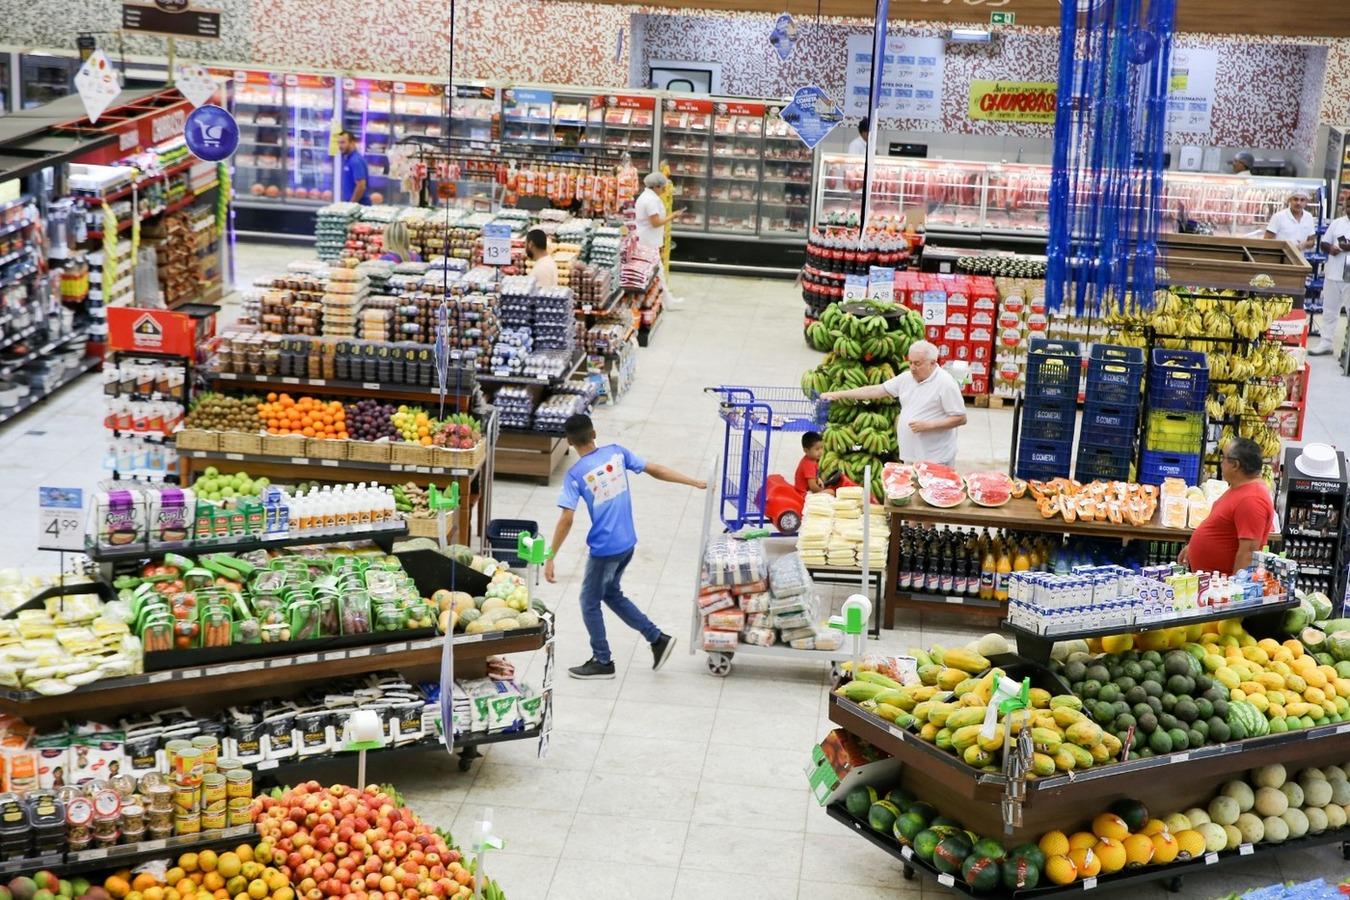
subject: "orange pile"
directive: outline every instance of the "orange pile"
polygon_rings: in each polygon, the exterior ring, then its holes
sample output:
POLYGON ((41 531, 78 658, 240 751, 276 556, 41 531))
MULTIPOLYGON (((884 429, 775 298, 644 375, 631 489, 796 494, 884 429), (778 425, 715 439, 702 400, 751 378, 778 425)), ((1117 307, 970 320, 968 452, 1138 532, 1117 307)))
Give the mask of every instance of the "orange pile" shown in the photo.
POLYGON ((298 400, 285 393, 268 393, 265 402, 258 403, 258 412, 269 435, 300 435, 309 438, 348 439, 345 409, 339 401, 325 402, 312 397, 302 396, 298 400))

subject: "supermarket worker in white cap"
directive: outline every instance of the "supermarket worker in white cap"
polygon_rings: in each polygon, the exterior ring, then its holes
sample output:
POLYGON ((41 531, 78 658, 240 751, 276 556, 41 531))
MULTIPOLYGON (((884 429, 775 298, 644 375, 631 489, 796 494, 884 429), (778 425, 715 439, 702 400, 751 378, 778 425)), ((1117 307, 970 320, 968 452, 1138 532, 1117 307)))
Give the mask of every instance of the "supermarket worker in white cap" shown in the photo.
MULTIPOLYGON (((661 194, 670 182, 661 171, 653 171, 644 178, 645 188, 635 201, 635 224, 638 241, 643 245, 661 251, 664 246, 667 226, 683 212, 678 208, 667 213, 664 199, 661 194)), ((669 288, 663 266, 658 266, 657 275, 665 289, 667 303, 672 306, 680 306, 684 298, 675 298, 669 288)))
POLYGON ((897 423, 900 460, 910 463, 925 461, 954 466, 957 453, 957 429, 967 423, 964 400, 955 378, 938 365, 939 351, 935 345, 925 340, 912 343, 908 353, 908 370, 883 383, 848 390, 822 393, 821 398, 827 400, 877 400, 893 398, 899 401, 901 408, 897 423))
POLYGON ((1276 212, 1271 218, 1264 233, 1264 238, 1287 241, 1293 244, 1301 250, 1311 249, 1315 243, 1316 217, 1307 211, 1308 195, 1302 188, 1295 188, 1289 194, 1287 200, 1287 208, 1276 212))

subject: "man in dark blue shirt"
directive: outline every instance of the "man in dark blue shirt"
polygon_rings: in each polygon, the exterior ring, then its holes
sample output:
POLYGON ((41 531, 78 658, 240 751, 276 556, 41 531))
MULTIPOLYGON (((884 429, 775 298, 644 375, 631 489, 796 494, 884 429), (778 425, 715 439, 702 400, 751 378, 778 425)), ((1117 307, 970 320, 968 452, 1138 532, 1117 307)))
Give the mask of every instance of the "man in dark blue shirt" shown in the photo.
POLYGON ((342 168, 341 177, 341 200, 355 202, 365 205, 371 205, 368 187, 368 169, 367 164, 360 152, 356 138, 350 132, 342 131, 338 136, 342 168))

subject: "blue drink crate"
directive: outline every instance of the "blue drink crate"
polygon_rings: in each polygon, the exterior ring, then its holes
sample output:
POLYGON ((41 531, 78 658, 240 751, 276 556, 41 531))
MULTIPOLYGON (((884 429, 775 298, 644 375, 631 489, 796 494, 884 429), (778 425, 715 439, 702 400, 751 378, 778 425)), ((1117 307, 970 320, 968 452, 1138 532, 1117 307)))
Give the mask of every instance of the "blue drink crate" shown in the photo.
POLYGON ((1088 402, 1094 402, 1116 404, 1137 404, 1143 379, 1144 369, 1142 362, 1137 365, 1115 362, 1107 362, 1091 359, 1088 364, 1085 397, 1088 402))
POLYGON ((1080 443, 1075 461, 1074 478, 1083 482, 1095 480, 1128 480, 1133 456, 1133 444, 1121 447, 1089 443, 1080 443))
POLYGON ((1074 416, 1069 416, 1067 420, 1052 418, 1041 418, 1033 416, 1029 416, 1024 413, 1021 423, 1020 434, 1023 439, 1035 441, 1064 442, 1073 442, 1075 427, 1074 416))
POLYGON ((1049 477, 1067 477, 1070 471, 1071 463, 1072 441, 1047 441, 1030 439, 1024 436, 1019 441, 1018 449, 1017 472, 1020 478, 1040 477, 1041 474, 1049 473, 1049 477), (1029 472, 1041 473, 1034 475, 1029 472))
POLYGON ((1205 414, 1198 412, 1176 412, 1164 410, 1152 410, 1148 413, 1144 449, 1171 454, 1191 455, 1203 452, 1205 432, 1205 414))
POLYGON ((1153 352, 1148 398, 1149 408, 1183 412, 1203 412, 1208 386, 1208 370, 1206 354, 1198 352, 1157 348, 1153 352))
POLYGON ((1083 419, 1083 430, 1085 434, 1094 433, 1101 428, 1121 430, 1135 431, 1138 420, 1138 410, 1136 406, 1094 403, 1090 401, 1085 404, 1083 419))
POLYGON ((1027 423, 1066 425, 1071 431, 1076 419, 1076 401, 1069 399, 1060 399, 1048 400, 1037 398, 1025 398, 1021 410, 1021 419, 1024 429, 1027 423))
POLYGON ((1081 358, 1078 343, 1074 341, 1053 341, 1037 338, 1031 340, 1027 358, 1025 395, 1029 400, 1044 399, 1077 400, 1082 374, 1081 358))
POLYGON ((1145 450, 1142 456, 1139 477, 1139 483, 1160 485, 1165 478, 1172 477, 1183 479, 1189 486, 1198 483, 1202 458, 1200 454, 1175 454, 1149 450, 1145 450))

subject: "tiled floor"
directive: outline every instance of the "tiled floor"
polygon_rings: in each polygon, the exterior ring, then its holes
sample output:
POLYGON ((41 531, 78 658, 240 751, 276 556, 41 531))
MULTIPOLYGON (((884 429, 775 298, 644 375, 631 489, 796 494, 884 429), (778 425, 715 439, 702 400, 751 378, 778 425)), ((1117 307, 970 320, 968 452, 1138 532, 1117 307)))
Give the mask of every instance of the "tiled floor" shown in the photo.
MULTIPOLYGON (((592 684, 560 678, 556 685, 556 724, 547 758, 537 759, 533 745, 496 744, 465 774, 446 755, 429 754, 395 766, 374 765, 372 776, 396 783, 419 812, 465 840, 486 813, 506 846, 486 864, 513 900, 727 898, 864 900, 950 896, 934 883, 904 882, 894 862, 827 819, 806 793, 802 771, 811 744, 826 732, 826 668, 820 665, 741 660, 724 681, 708 675, 703 655, 682 645, 661 673, 651 672, 649 653, 632 632, 610 621, 619 678, 592 684)), ((620 440, 647 457, 690 472, 707 473, 722 444, 715 403, 700 390, 715 384, 791 385, 819 358, 801 343, 801 302, 790 282, 677 275, 673 286, 689 299, 684 309, 670 313, 638 360, 637 384, 620 404, 595 415, 602 439, 620 440)), ((95 375, 0 431, 0 449, 8 476, 0 491, 0 565, 51 570, 56 557, 34 551, 37 484, 94 486, 101 474, 100 384, 95 375)), ((681 487, 638 478, 634 498, 640 542, 624 588, 665 629, 686 642, 705 496, 681 487)), ((1339 855, 1326 848, 1186 882, 1184 897, 1207 898, 1280 879, 1345 873, 1339 855)), ((584 541, 578 531, 558 561, 559 585, 543 587, 543 597, 559 611, 558 658, 565 666, 583 661, 590 652, 576 607, 584 541)), ((1350 446, 1350 426, 1335 412, 1350 395, 1350 385, 1327 359, 1315 360, 1307 436, 1350 446)), ((962 466, 997 465, 1008 456, 1011 413, 973 409, 959 437, 962 466)), ((493 515, 536 519, 547 532, 553 525, 557 488, 502 480, 495 487, 493 515)), ((969 638, 951 620, 909 614, 881 642, 889 649, 969 638)), ((302 250, 240 245, 239 282, 277 270, 302 250)), ((527 679, 542 675, 542 654, 517 660, 527 679)), ((790 471, 796 448, 779 446, 777 470, 790 471)), ((1127 896, 1163 897, 1161 888, 1145 888, 1127 896)), ((355 773, 334 765, 332 779, 353 778, 355 773)))

